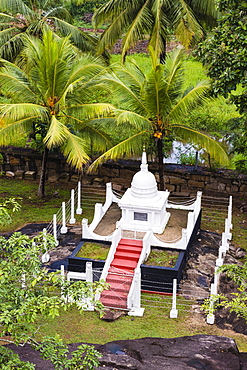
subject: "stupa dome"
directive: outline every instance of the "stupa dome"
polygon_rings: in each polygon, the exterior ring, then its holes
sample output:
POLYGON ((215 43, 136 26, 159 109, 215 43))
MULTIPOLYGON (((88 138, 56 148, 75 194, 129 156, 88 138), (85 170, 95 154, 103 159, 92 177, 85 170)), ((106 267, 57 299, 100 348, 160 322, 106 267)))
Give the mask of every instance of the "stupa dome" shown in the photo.
POLYGON ((142 158, 141 169, 141 170, 134 175, 132 180, 130 193, 131 191, 131 196, 135 198, 144 198, 148 201, 152 201, 155 200, 156 202, 159 197, 159 195, 157 187, 157 183, 155 177, 152 173, 148 171, 148 168, 146 156, 146 152, 143 152, 142 158))

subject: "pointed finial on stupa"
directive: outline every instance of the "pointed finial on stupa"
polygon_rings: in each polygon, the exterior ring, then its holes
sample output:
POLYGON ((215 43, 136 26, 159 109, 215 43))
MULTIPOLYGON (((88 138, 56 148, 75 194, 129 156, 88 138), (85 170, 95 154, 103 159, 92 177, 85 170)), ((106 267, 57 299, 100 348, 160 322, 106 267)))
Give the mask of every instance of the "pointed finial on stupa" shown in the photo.
POLYGON ((143 146, 142 160, 140 168, 141 168, 141 171, 148 171, 147 157, 146 155, 145 146, 143 146))

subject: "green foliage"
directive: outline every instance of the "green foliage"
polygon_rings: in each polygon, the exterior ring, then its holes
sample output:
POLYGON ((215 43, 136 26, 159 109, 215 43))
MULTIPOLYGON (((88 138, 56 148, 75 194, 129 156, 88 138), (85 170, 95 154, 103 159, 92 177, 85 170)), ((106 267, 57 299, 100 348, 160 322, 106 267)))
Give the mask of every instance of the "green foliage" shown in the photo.
POLYGON ((78 346, 78 349, 72 352, 72 356, 70 359, 68 356, 69 352, 68 345, 64 344, 59 335, 55 335, 54 337, 45 336, 40 344, 35 344, 34 347, 36 350, 40 351, 41 355, 44 359, 50 360, 53 364, 55 370, 65 370, 63 369, 72 370, 92 370, 98 367, 99 363, 98 359, 102 355, 97 351, 95 350, 93 346, 91 346, 84 344, 78 346))
POLYGON ((246 90, 247 86, 246 73, 247 47, 247 29, 246 25, 247 9, 245 0, 233 0, 231 1, 219 0, 219 9, 222 13, 217 26, 207 38, 204 42, 200 44, 198 54, 202 62, 207 66, 208 74, 213 81, 212 88, 213 93, 222 95, 227 97, 229 93, 236 89, 238 84, 242 84, 242 93, 232 95, 232 99, 238 106, 241 113, 246 109, 246 90))
POLYGON ((222 307, 229 308, 230 312, 235 312, 238 316, 243 318, 247 321, 247 260, 246 258, 242 265, 235 264, 225 265, 218 268, 217 273, 225 273, 227 277, 231 280, 236 284, 238 288, 238 292, 231 293, 231 297, 227 297, 222 294, 217 295, 213 295, 208 299, 206 299, 201 307, 207 314, 213 314, 217 309, 222 307))
POLYGON ((236 106, 228 103, 226 99, 222 97, 217 98, 212 100, 207 101, 201 108, 200 106, 188 114, 184 119, 184 123, 197 129, 211 133, 215 131, 222 134, 226 134, 230 131, 230 127, 229 120, 240 116, 236 110, 236 106))
POLYGON ((229 132, 229 137, 228 139, 231 144, 233 148, 232 152, 235 153, 244 154, 242 155, 247 156, 247 141, 246 128, 247 130, 246 123, 246 118, 247 117, 243 116, 230 120, 228 124, 230 133, 229 132))
POLYGON ((242 173, 247 174, 247 156, 244 155, 240 153, 241 154, 235 154, 231 160, 232 165, 233 169, 235 169, 240 173, 242 173))
POLYGON ((21 206, 18 201, 22 198, 9 198, 4 201, 0 203, 0 226, 7 225, 11 223, 12 222, 12 218, 11 215, 15 212, 20 210, 21 206))
MULTIPOLYGON (((40 315, 54 317, 59 316, 61 309, 65 309, 70 305, 75 303, 80 310, 85 309, 89 303, 95 300, 95 293, 101 292, 105 287, 105 283, 99 282, 92 284, 84 282, 78 281, 71 283, 64 279, 59 272, 50 272, 41 266, 40 257, 45 251, 55 247, 55 240, 44 232, 33 238, 27 236, 20 233, 14 233, 8 240, 1 236, 0 243, 0 252, 1 256, 0 265, 0 294, 2 298, 0 306, 0 334, 10 333, 16 343, 29 340, 39 329, 35 322, 40 315)), ((96 305, 98 309, 102 309, 102 305, 96 305)))
POLYGON ((17 370, 15 369, 24 370, 33 370, 35 369, 35 365, 29 362, 25 362, 20 360, 19 356, 12 351, 5 347, 0 345, 0 366, 1 370, 17 370))
POLYGON ((238 293, 231 293, 231 298, 224 297, 221 301, 221 305, 230 309, 230 312, 235 312, 238 316, 242 317, 247 321, 247 258, 241 265, 234 264, 224 265, 219 268, 219 272, 224 272, 228 278, 232 280, 238 287, 238 293))

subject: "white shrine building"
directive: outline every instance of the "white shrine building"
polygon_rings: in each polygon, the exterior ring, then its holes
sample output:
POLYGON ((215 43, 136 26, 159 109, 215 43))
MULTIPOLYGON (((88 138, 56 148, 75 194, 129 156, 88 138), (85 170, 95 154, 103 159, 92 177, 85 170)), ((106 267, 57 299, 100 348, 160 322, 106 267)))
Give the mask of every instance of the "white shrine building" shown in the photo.
POLYGON ((117 222, 117 227, 123 230, 144 231, 146 232, 151 230, 155 233, 162 233, 166 225, 170 215, 166 210, 168 197, 170 193, 167 191, 158 191, 155 177, 152 173, 148 171, 148 167, 146 153, 144 150, 142 157, 141 169, 133 177, 131 187, 125 193, 118 203, 118 205, 122 212, 122 216, 119 222, 117 222))

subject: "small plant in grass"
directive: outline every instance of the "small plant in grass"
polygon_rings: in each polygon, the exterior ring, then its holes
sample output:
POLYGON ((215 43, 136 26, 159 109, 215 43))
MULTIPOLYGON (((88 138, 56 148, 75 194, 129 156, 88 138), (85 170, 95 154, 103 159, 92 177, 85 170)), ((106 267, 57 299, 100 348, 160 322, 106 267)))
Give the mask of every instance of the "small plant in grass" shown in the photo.
POLYGON ((50 360, 53 364, 55 370, 62 370, 66 369, 71 370, 91 370, 96 368, 100 364, 98 359, 102 355, 97 351, 93 347, 86 344, 79 345, 77 350, 73 351, 71 359, 68 356, 69 352, 68 347, 62 340, 58 334, 53 337, 45 336, 43 340, 40 344, 33 344, 33 346, 36 350, 40 351, 41 355, 44 359, 50 360))
POLYGON ((0 366, 1 370, 12 370, 16 369, 25 370, 33 370, 35 369, 35 365, 29 362, 25 362, 20 360, 19 356, 9 349, 3 346, 0 346, 0 366))
POLYGON ((157 266, 170 267, 174 267, 178 258, 179 254, 179 252, 160 249, 153 247, 149 256, 146 262, 145 263, 146 265, 157 266))
POLYGON ((105 244, 89 242, 85 242, 82 246, 82 247, 78 252, 76 255, 76 257, 87 258, 98 260, 105 260, 107 257, 109 250, 109 246, 103 245, 105 244))
POLYGON ((18 201, 22 198, 9 198, 1 202, 0 203, 0 226, 5 225, 9 225, 12 221, 12 214, 17 211, 19 211, 21 206, 19 202, 18 201))

